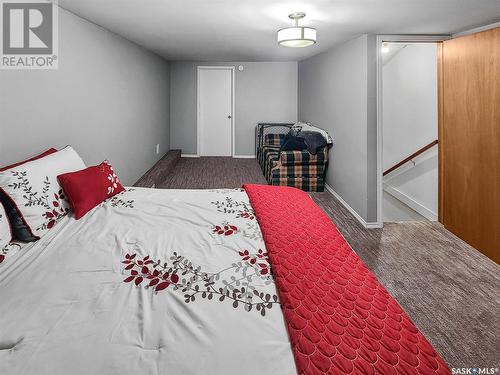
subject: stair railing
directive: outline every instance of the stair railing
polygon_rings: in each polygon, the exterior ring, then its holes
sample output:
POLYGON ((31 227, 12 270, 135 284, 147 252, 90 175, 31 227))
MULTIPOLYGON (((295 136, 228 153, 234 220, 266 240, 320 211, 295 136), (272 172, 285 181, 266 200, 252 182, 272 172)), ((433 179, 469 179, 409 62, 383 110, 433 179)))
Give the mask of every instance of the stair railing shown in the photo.
POLYGON ((399 162, 390 168, 383 172, 383 176, 385 176, 390 173, 397 169, 408 162, 415 158, 434 146, 438 144, 438 140, 437 139, 423 147, 399 162))

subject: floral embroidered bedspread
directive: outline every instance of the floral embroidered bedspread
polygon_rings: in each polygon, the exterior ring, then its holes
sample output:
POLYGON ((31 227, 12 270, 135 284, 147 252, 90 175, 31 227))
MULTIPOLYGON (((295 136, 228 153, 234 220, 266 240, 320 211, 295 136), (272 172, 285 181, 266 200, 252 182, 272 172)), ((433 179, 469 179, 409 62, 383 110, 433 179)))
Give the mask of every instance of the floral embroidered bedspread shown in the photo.
POLYGON ((132 188, 98 206, 77 222, 67 214, 40 240, 4 255, 4 260, 0 265, 0 338, 0 374, 147 374, 295 374, 296 368, 266 249, 256 217, 244 190, 164 190, 132 188))

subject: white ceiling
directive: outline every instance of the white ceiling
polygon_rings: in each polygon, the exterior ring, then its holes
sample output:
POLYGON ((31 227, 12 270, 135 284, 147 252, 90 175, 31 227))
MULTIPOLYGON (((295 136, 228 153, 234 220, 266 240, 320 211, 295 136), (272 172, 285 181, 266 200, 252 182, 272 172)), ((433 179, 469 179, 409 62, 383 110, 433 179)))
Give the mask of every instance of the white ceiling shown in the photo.
POLYGON ((170 60, 266 61, 285 60, 301 60, 323 51, 335 45, 364 33, 385 33, 389 34, 414 33, 433 33, 448 34, 491 22, 500 20, 500 0, 305 0, 299 1, 275 0, 59 0, 60 6, 149 49, 170 60), (311 47, 295 49, 278 46, 276 42, 276 30, 292 24, 286 15, 297 10, 308 13, 302 23, 318 29, 318 43, 311 47))

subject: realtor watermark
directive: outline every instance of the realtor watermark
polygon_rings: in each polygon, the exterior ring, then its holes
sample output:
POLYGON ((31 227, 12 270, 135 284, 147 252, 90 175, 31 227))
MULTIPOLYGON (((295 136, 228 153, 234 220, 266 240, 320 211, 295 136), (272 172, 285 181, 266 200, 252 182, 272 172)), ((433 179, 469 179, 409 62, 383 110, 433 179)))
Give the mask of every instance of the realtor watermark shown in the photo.
POLYGON ((56 4, 43 0, 21 1, 1 0, 0 12, 1 28, 0 69, 58 69, 58 8, 56 4))
POLYGON ((498 374, 499 372, 499 368, 497 367, 465 367, 463 368, 451 368, 451 372, 453 375, 457 374, 458 375, 491 375, 498 374))

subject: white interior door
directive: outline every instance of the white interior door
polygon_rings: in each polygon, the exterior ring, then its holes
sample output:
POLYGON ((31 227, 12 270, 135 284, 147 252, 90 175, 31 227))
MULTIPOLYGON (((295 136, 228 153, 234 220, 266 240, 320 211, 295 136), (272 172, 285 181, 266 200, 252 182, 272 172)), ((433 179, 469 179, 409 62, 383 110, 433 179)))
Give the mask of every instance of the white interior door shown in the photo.
POLYGON ((232 98, 233 76, 231 68, 215 68, 199 67, 198 72, 198 148, 200 156, 232 156, 232 98))

